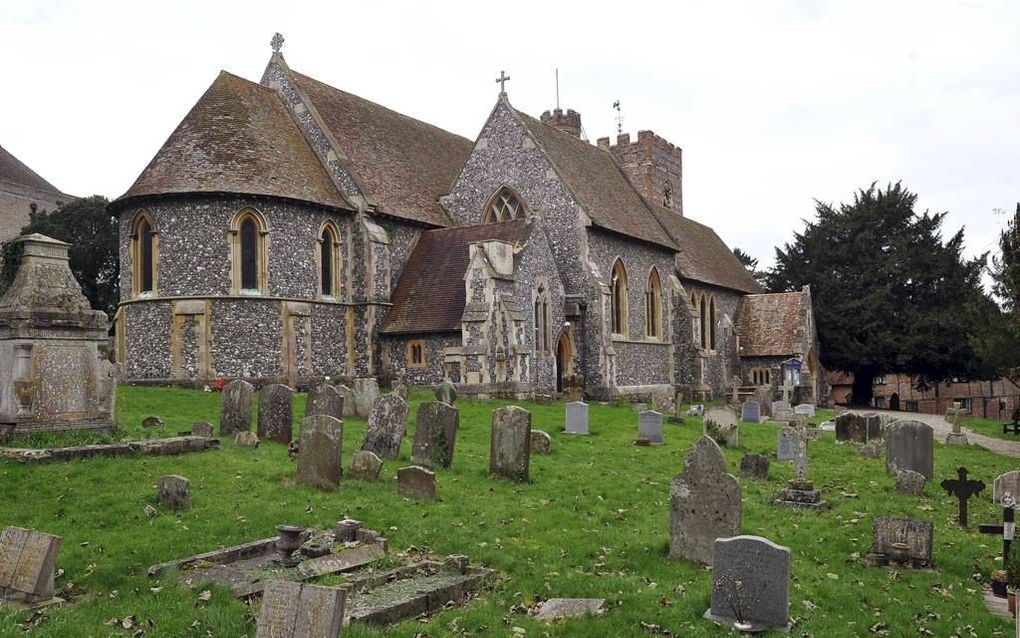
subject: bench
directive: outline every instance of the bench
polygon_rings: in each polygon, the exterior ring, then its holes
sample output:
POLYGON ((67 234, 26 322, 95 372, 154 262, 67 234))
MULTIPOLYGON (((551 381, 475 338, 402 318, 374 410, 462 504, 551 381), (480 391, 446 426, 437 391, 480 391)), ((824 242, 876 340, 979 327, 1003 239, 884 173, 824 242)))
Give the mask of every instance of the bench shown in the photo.
POLYGON ((1013 434, 1020 434, 1020 408, 1013 413, 1011 422, 1003 423, 1003 434, 1010 433, 1011 430, 1013 434))

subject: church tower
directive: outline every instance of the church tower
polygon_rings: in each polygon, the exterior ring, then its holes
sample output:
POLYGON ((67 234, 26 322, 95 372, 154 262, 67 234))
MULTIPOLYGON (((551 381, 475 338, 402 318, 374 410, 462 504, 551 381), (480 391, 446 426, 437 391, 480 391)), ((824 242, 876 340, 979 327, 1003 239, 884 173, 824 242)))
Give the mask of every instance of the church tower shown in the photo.
POLYGON ((683 215, 682 194, 682 149, 676 146, 649 130, 638 131, 638 140, 632 143, 629 134, 618 135, 616 144, 611 146, 609 137, 598 138, 598 147, 610 152, 615 161, 626 174, 636 189, 649 201, 683 215))

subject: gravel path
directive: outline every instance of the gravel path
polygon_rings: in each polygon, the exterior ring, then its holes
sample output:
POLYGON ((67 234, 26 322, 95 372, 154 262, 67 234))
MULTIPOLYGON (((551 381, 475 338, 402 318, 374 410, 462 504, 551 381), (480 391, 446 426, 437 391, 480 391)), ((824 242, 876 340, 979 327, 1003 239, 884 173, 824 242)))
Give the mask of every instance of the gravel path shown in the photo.
MULTIPOLYGON (((964 426, 963 430, 967 435, 969 444, 978 445, 993 452, 1014 458, 1020 458, 1020 441, 1009 441, 990 437, 976 433, 964 426)), ((951 432, 952 426, 940 415, 905 412, 899 412, 884 410, 873 410, 879 412, 895 415, 901 419, 911 419, 923 422, 932 426, 935 432, 935 439, 940 442, 944 442, 947 434, 951 432)))

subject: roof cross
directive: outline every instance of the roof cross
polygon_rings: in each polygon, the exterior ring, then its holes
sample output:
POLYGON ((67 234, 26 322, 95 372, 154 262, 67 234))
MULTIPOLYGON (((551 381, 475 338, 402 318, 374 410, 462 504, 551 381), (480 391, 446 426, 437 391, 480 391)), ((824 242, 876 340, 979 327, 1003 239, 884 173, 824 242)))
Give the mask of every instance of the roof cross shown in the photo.
POLYGON ((284 37, 278 32, 274 34, 271 40, 271 47, 274 52, 279 53, 284 43, 284 37))
POLYGON ((505 86, 505 82, 511 80, 510 76, 505 75, 505 71, 501 71, 501 76, 494 81, 501 84, 501 88, 500 95, 504 96, 506 95, 505 86))

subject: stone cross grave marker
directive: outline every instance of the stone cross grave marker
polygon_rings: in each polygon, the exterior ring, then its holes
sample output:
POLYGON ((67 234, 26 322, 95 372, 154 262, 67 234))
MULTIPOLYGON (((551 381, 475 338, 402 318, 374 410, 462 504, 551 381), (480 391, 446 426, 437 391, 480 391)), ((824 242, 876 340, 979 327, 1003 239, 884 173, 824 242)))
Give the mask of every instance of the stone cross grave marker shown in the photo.
POLYGON ((872 546, 866 558, 868 564, 874 566, 884 566, 892 562, 916 569, 926 569, 932 567, 932 547, 933 525, 928 522, 909 519, 885 517, 877 517, 874 522, 872 546))
POLYGON ((1002 556, 1004 561, 1009 554, 1010 547, 1015 535, 1015 509, 1016 503, 1011 494, 1007 493, 1002 497, 1003 517, 1003 523, 1000 525, 983 524, 979 526, 979 533, 1000 535, 1002 539, 1002 556))
POLYGON ((703 419, 703 434, 707 435, 721 445, 728 447, 736 447, 739 443, 739 430, 736 413, 727 406, 713 406, 707 410, 703 419))
POLYGON ((1015 470, 1001 474, 994 480, 993 487, 993 502, 997 504, 1001 504, 1005 494, 1016 495, 1020 495, 1020 471, 1015 470))
POLYGON ((408 404, 396 394, 389 394, 378 398, 375 402, 369 417, 363 444, 361 449, 375 452, 381 459, 398 459, 402 442, 406 432, 408 412, 408 404))
POLYGON ((345 398, 339 389, 325 382, 321 382, 310 386, 308 394, 306 408, 306 417, 322 415, 340 419, 344 419, 345 403, 345 398))
POLYGON ((727 538, 719 538, 714 541, 711 606, 704 617, 731 627, 739 623, 742 629, 757 633, 774 627, 786 631, 789 627, 789 595, 791 562, 790 549, 776 544, 763 537, 744 535, 727 538))
POLYGON ((220 436, 227 436, 238 432, 251 430, 252 404, 254 393, 254 387, 246 381, 238 379, 230 382, 223 389, 221 399, 220 428, 220 436))
POLYGON ((588 412, 588 406, 585 402, 568 402, 565 407, 566 415, 565 434, 576 435, 589 435, 588 412))
POLYGON ((711 437, 703 436, 698 439, 685 459, 683 470, 672 480, 670 491, 671 520, 669 557, 686 559, 703 564, 712 564, 715 539, 739 535, 742 515, 741 492, 740 484, 735 477, 727 472, 727 465, 719 446, 711 437))
POLYGON ((889 425, 885 432, 886 448, 886 469, 888 474, 895 475, 898 470, 909 469, 923 474, 929 481, 933 479, 933 447, 934 429, 929 425, 915 420, 905 420, 895 422, 889 425))
POLYGON ((190 482, 187 478, 177 475, 168 475, 160 478, 157 483, 157 498, 159 503, 164 506, 174 510, 189 510, 192 504, 190 482))
POLYGON ((347 594, 347 589, 302 584, 285 580, 271 580, 266 583, 262 599, 262 606, 257 625, 256 638, 291 638, 340 637, 347 594))
POLYGON ((760 411, 760 404, 756 401, 750 401, 750 400, 742 404, 741 413, 741 420, 746 423, 760 423, 761 412, 760 411))
POLYGON ((451 405, 440 402, 425 402, 419 405, 416 419, 415 432, 411 458, 412 463, 426 467, 436 467, 451 468, 459 424, 459 410, 451 405))
POLYGON ((259 393, 257 425, 257 434, 260 439, 273 441, 286 444, 290 442, 292 438, 293 423, 292 419, 293 389, 285 385, 279 384, 271 384, 262 388, 259 393))
POLYGON ((343 422, 331 416, 318 415, 306 418, 301 422, 297 470, 298 468, 297 482, 327 490, 337 490, 342 474, 341 462, 343 437, 343 422))
POLYGON ((797 429, 787 426, 780 429, 777 435, 777 460, 783 461, 795 459, 797 450, 797 442, 798 434, 797 429))
POLYGON ((663 423, 662 414, 658 412, 650 410, 646 410, 639 413, 638 434, 638 439, 648 440, 651 445, 660 445, 664 443, 663 434, 663 423))
POLYGON ((0 598, 30 604, 44 602, 54 597, 54 571, 56 558, 62 543, 61 537, 27 529, 11 526, 4 529, 0 536, 0 598))
POLYGON ((945 441, 947 444, 964 445, 968 444, 968 436, 962 431, 961 426, 962 410, 955 408, 948 408, 946 416, 946 420, 951 424, 952 428, 951 432, 947 434, 945 441))
POLYGON ((812 481, 808 480, 808 431, 796 428, 794 438, 796 446, 793 460, 794 464, 795 478, 788 482, 788 486, 782 490, 773 503, 777 506, 819 510, 828 508, 828 502, 821 499, 820 491, 815 488, 812 481))
POLYGON ((985 486, 984 481, 969 479, 967 478, 968 470, 964 467, 957 468, 958 479, 946 479, 942 481, 940 485, 949 495, 954 496, 958 499, 958 521, 961 526, 968 527, 968 512, 967 507, 968 499, 984 490, 985 486))
POLYGON ((528 410, 515 406, 509 406, 493 411, 491 425, 489 474, 502 478, 522 482, 530 482, 530 460, 531 414, 528 410))

